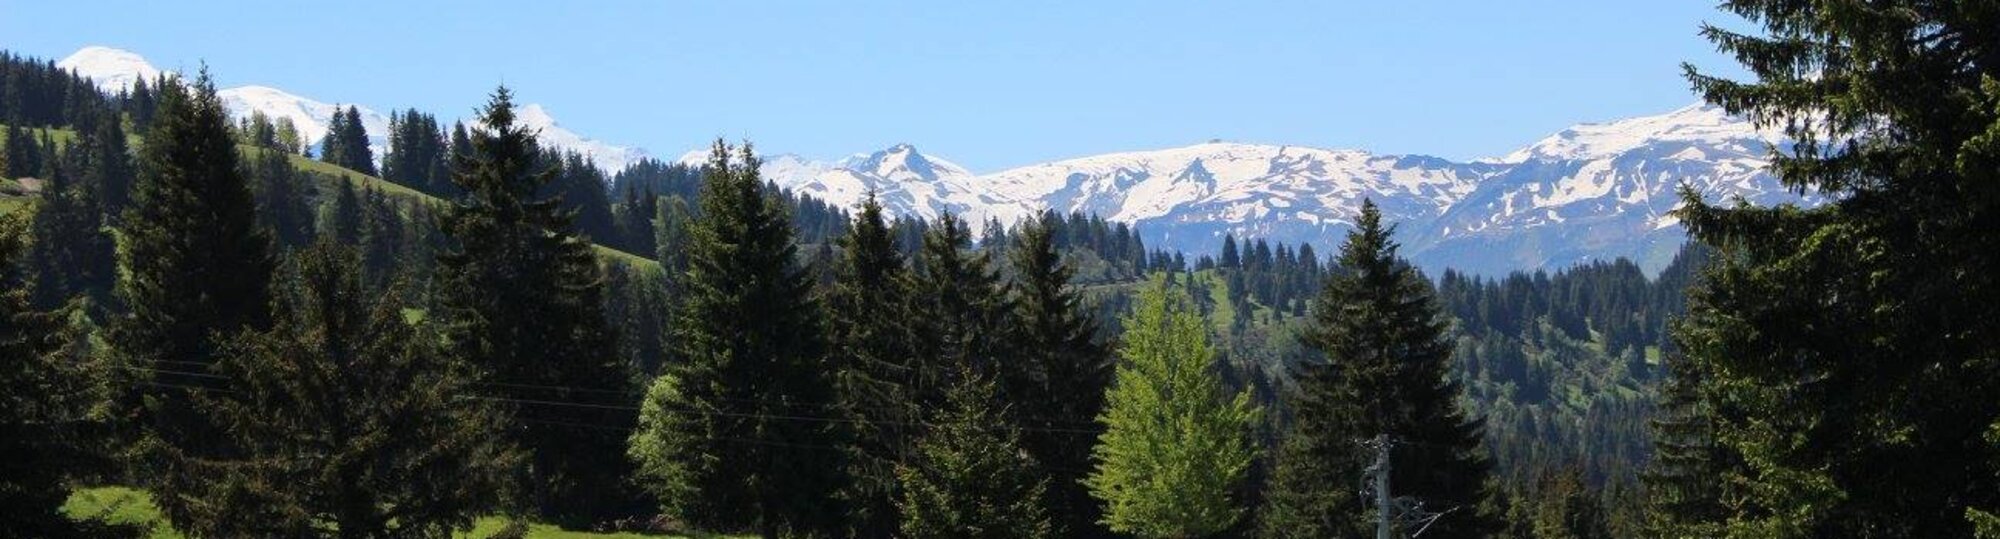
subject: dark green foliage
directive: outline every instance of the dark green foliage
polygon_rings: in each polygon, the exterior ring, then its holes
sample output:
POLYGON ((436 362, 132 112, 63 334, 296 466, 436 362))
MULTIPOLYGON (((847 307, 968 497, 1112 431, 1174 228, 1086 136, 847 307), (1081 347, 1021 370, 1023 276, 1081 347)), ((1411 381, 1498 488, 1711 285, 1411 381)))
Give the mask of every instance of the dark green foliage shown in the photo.
POLYGON ((54 149, 45 150, 32 135, 32 131, 15 124, 7 124, 4 143, 5 156, 0 156, 0 165, 5 165, 0 170, 0 175, 9 178, 34 177, 40 176, 44 168, 44 161, 51 159, 44 155, 54 149))
POLYGON ((1668 375, 1659 389, 1659 411, 1652 423, 1654 455, 1643 476, 1648 516, 1647 536, 1664 538, 1675 537, 1718 536, 1721 532, 1720 524, 1727 512, 1724 500, 1727 486, 1721 473, 1726 464, 1726 455, 1720 451, 1711 416, 1713 410, 1703 401, 1701 373, 1686 359, 1671 359, 1667 365, 1668 375))
POLYGON ((368 135, 356 107, 349 106, 344 109, 336 109, 328 125, 328 132, 322 142, 321 161, 362 173, 369 176, 377 176, 373 153, 369 145, 368 135))
POLYGON ((26 254, 17 222, 0 218, 0 453, 7 456, 0 460, 0 535, 11 537, 46 537, 85 536, 58 509, 68 496, 68 483, 85 462, 80 456, 101 451, 101 441, 87 437, 94 419, 85 415, 101 393, 95 390, 92 371, 72 354, 63 353, 75 337, 65 326, 62 313, 33 309, 19 266, 26 254))
POLYGON ((994 405, 998 398, 994 383, 969 370, 952 377, 960 382, 948 392, 947 404, 928 433, 924 434, 910 462, 897 467, 901 491, 898 506, 902 513, 901 536, 916 539, 969 538, 992 539, 1047 537, 1055 533, 1043 500, 1048 480, 1032 472, 1039 466, 1022 450, 1016 430, 1006 424, 1005 410, 994 405))
POLYGON ((579 153, 543 152, 542 162, 559 164, 553 179, 542 188, 542 193, 562 202, 562 207, 572 215, 573 228, 581 237, 601 243, 617 245, 620 235, 613 221, 611 205, 608 198, 604 173, 579 153))
POLYGON ((362 193, 360 200, 361 209, 358 236, 358 244, 363 273, 363 279, 370 289, 382 289, 395 274, 405 241, 404 218, 399 210, 398 204, 391 200, 379 189, 369 187, 362 193))
POLYGON ((325 198, 318 216, 318 236, 343 245, 357 245, 360 241, 364 209, 354 182, 351 178, 343 177, 337 182, 337 186, 330 197, 325 198))
POLYGON ((1100 508, 1082 483, 1096 437, 1091 428, 1100 413, 1113 372, 1109 350, 1098 340, 1098 326, 1071 283, 1072 271, 1058 251, 1052 233, 1053 214, 1046 214, 1036 222, 1022 226, 1009 253, 1016 278, 1014 305, 1015 353, 1004 370, 1011 398, 1024 430, 1021 443, 1042 468, 1049 481, 1050 513, 1067 536, 1103 536, 1108 532, 1099 526, 1100 508))
POLYGON ((480 394, 471 370, 443 355, 434 331, 405 322, 397 294, 379 295, 364 283, 359 259, 352 249, 322 242, 297 254, 276 293, 272 329, 245 332, 233 340, 215 372, 228 380, 229 391, 199 395, 203 410, 214 418, 241 451, 224 460, 202 460, 192 464, 207 480, 180 495, 197 499, 193 520, 179 529, 211 537, 443 537, 500 507, 504 474, 516 458, 496 432, 501 424, 490 402, 469 397, 480 394))
POLYGON ((616 337, 605 319, 602 276, 590 244, 575 236, 561 200, 538 195, 556 172, 551 164, 536 160, 533 137, 516 119, 510 91, 500 88, 482 112, 483 129, 472 131, 469 153, 458 154, 452 180, 467 193, 448 208, 442 226, 454 245, 438 256, 438 315, 452 355, 482 372, 493 387, 489 393, 512 409, 511 439, 528 452, 527 464, 519 470, 528 511, 566 526, 582 526, 625 515, 637 508, 624 482, 630 468, 623 457, 621 430, 632 425, 630 373, 619 360, 616 337))
POLYGON ((284 153, 264 150, 249 158, 247 176, 252 179, 259 223, 267 229, 279 246, 286 248, 301 248, 311 242, 315 235, 315 219, 308 200, 312 195, 312 187, 308 177, 292 165, 284 153))
POLYGON ((84 116, 109 110, 111 100, 97 90, 90 80, 58 67, 54 61, 34 59, 0 51, 0 124, 41 127, 84 125, 75 120, 84 116))
POLYGON ((127 135, 117 114, 95 114, 92 122, 78 127, 78 146, 82 152, 75 162, 80 185, 91 191, 101 212, 109 219, 116 219, 129 204, 135 173, 128 147, 127 135))
POLYGON ((1689 192, 1680 215, 1694 237, 1720 250, 1702 285, 1690 293, 1688 323, 1677 330, 1677 343, 1704 381, 1700 399, 1710 408, 1721 447, 1736 463, 1721 470, 1724 481, 1749 487, 1730 499, 1726 536, 1965 537, 1974 533, 1966 510, 2000 506, 1999 463, 1988 457, 1982 436, 2000 415, 2000 311, 2000 119, 2000 12, 1992 2, 1805 2, 1794 0, 1731 0, 1721 8, 1750 20, 1748 31, 1705 26, 1703 34, 1742 64, 1755 81, 1722 80, 1690 66, 1688 77, 1709 102, 1768 125, 1783 126, 1793 142, 1774 153, 1771 168, 1783 184, 1829 197, 1833 203, 1816 209, 1711 206, 1689 192))
POLYGON ((391 114, 387 151, 383 157, 382 176, 385 180, 443 198, 453 198, 460 192, 450 179, 449 156, 446 135, 434 116, 413 110, 391 114))
MULTIPOLYGON (((970 232, 956 217, 946 214, 923 236, 923 248, 910 275, 911 320, 916 361, 913 400, 923 410, 942 410, 946 389, 953 386, 952 375, 967 368, 982 375, 1004 380, 1002 363, 1009 357, 1008 323, 1011 307, 1002 288, 1003 282, 991 267, 989 253, 970 250, 970 232)), ((1015 402, 1014 396, 1002 394, 1008 402, 1015 402)))
POLYGON ((205 73, 190 87, 173 82, 159 87, 159 108, 140 155, 133 203, 123 216, 118 258, 121 270, 117 292, 127 312, 113 319, 107 341, 129 378, 117 406, 140 436, 133 454, 150 473, 139 477, 141 484, 153 491, 164 514, 175 523, 190 523, 199 507, 182 494, 211 479, 185 466, 188 462, 218 455, 227 449, 208 422, 193 407, 191 393, 218 385, 208 370, 214 363, 219 346, 214 337, 265 325, 269 306, 267 289, 274 266, 269 239, 255 223, 254 199, 237 163, 238 158, 224 109, 205 73))
POLYGON ((1373 452, 1356 442, 1384 433, 1394 439, 1392 493, 1420 500, 1429 511, 1454 511, 1429 529, 1425 537, 1483 537, 1497 529, 1497 520, 1483 512, 1490 465, 1480 446, 1480 421, 1468 419, 1459 408, 1459 387, 1448 375, 1451 350, 1444 338, 1446 323, 1437 308, 1429 285, 1414 268, 1396 256, 1396 247, 1372 202, 1367 202, 1339 257, 1340 272, 1329 278, 1313 308, 1314 319, 1302 340, 1326 359, 1303 366, 1292 408, 1294 422, 1281 450, 1263 518, 1266 535, 1292 537, 1358 536, 1372 511, 1354 493, 1373 452))
POLYGON ((30 232, 32 238, 29 274, 33 276, 33 303, 43 309, 54 309, 78 297, 85 298, 94 311, 108 305, 115 278, 115 259, 112 239, 104 226, 103 215, 91 189, 73 182, 74 169, 85 168, 78 161, 84 154, 72 146, 65 164, 56 166, 44 184, 37 210, 34 214, 30 232))
POLYGON ((837 397, 826 359, 821 306, 812 296, 810 274, 801 266, 782 202, 767 191, 757 172, 758 161, 746 145, 736 157, 718 140, 705 173, 699 217, 690 231, 686 272, 675 285, 683 294, 674 327, 678 361, 656 380, 645 401, 640 430, 632 436, 630 453, 640 464, 639 482, 660 499, 666 513, 680 522, 712 530, 753 530, 767 538, 783 534, 838 533, 841 510, 835 499, 845 476, 839 449, 845 422, 826 413, 837 397))
POLYGON ((852 482, 844 497, 851 506, 850 523, 857 537, 879 537, 891 535, 906 521, 897 514, 897 503, 904 501, 898 490, 897 466, 911 460, 922 417, 912 398, 917 380, 913 375, 911 322, 907 304, 904 259, 895 249, 882 209, 872 194, 862 205, 849 234, 840 239, 841 255, 833 266, 834 282, 827 297, 833 366, 837 371, 843 414, 854 421, 854 439, 848 462, 852 482))
MULTIPOLYGON (((1532 504, 1527 516, 1534 539, 1610 539, 1617 536, 1613 534, 1610 518, 1597 491, 1588 488, 1580 471, 1572 469, 1567 471, 1544 474, 1534 486, 1534 498, 1525 498, 1520 502, 1532 504)), ((1705 537, 1700 535, 1686 535, 1677 537, 1705 537)))

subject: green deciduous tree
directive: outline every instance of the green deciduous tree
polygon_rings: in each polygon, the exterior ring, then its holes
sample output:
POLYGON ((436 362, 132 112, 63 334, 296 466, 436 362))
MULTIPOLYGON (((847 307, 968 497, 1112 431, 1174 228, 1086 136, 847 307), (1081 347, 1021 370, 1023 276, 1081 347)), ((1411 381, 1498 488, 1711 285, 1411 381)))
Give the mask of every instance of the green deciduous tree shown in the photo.
POLYGON ((1116 375, 1100 420, 1106 427, 1094 452, 1095 468, 1086 480, 1092 494, 1106 504, 1104 522, 1114 531, 1145 537, 1203 537, 1229 528, 1246 510, 1234 496, 1237 486, 1245 479, 1256 452, 1249 438, 1260 414, 1245 392, 1230 396, 1215 369, 1215 351, 1209 346, 1207 325, 1180 293, 1161 283, 1145 287, 1125 328, 1116 375))

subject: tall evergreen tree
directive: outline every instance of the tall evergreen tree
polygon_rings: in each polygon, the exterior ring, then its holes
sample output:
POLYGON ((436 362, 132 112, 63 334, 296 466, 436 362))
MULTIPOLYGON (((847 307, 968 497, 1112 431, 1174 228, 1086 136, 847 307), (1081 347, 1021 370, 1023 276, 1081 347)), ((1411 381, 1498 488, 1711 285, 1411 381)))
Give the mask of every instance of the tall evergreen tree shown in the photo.
POLYGON ((314 236, 314 215, 307 201, 311 188, 306 177, 291 164, 286 154, 275 151, 260 151, 250 158, 249 174, 254 183, 253 189, 260 223, 268 229, 278 245, 288 248, 300 248, 306 246, 314 236))
MULTIPOLYGON (((56 167, 44 184, 31 226, 33 240, 30 257, 34 304, 43 309, 52 309, 79 297, 86 298, 91 305, 106 306, 115 278, 115 259, 112 239, 104 228, 103 217, 91 190, 73 182, 73 169, 82 167, 64 164, 56 167)), ((76 163, 82 152, 72 147, 67 163, 76 163)))
POLYGON ((1395 252, 1398 248, 1373 201, 1365 201, 1354 231, 1350 232, 1339 256, 1340 271, 1328 278, 1313 306, 1312 319, 1301 340, 1325 358, 1302 366, 1292 404, 1294 421, 1281 448, 1263 517, 1264 534, 1276 537, 1359 536, 1372 527, 1373 508, 1354 493, 1375 453, 1358 442, 1386 434, 1393 442, 1390 490, 1395 496, 1414 498, 1430 511, 1451 511, 1431 526, 1425 537, 1483 537, 1498 529, 1494 516, 1483 514, 1490 466, 1481 447, 1481 422, 1467 419, 1459 407, 1460 390, 1447 371, 1452 350, 1443 338, 1447 322, 1437 309, 1429 283, 1395 252))
POLYGON ((120 276, 117 293, 128 312, 112 321, 107 342, 132 378, 120 398, 120 408, 140 431, 134 454, 149 473, 139 476, 167 517, 177 524, 189 523, 198 509, 196 501, 183 495, 212 479, 190 468, 188 463, 222 454, 228 447, 215 434, 215 429, 193 406, 192 394, 219 385, 210 371, 220 348, 215 336, 263 326, 268 318, 268 287, 274 266, 269 240, 256 225, 253 197, 240 168, 225 109, 205 71, 189 87, 173 81, 160 85, 158 109, 141 151, 133 202, 124 215, 118 249, 120 276))
POLYGON ((318 236, 326 238, 339 244, 352 246, 359 244, 364 217, 364 209, 356 185, 357 181, 343 175, 331 197, 327 197, 319 214, 318 236))
POLYGON ((537 195, 555 172, 551 163, 538 162, 529 129, 517 122, 511 92, 500 87, 480 114, 483 128, 472 132, 469 152, 458 156, 452 179, 468 193, 450 206, 442 224, 454 245, 439 257, 439 312, 452 355, 484 372, 494 398, 513 408, 512 437, 529 455, 521 473, 529 511, 565 526, 581 526, 624 515, 637 509, 625 483, 629 464, 622 458, 623 439, 617 432, 632 425, 630 373, 620 362, 614 334, 605 318, 601 272, 590 244, 575 236, 560 200, 537 195))
POLYGON ((403 217, 396 203, 390 200, 382 190, 371 187, 366 189, 360 200, 362 210, 358 238, 364 283, 372 289, 382 289, 395 274, 404 241, 403 217))
POLYGON ((1712 409, 1703 398, 1701 374, 1690 361, 1671 356, 1666 365, 1668 375, 1658 389, 1659 410, 1651 423, 1654 453, 1644 475, 1648 522, 1646 532, 1649 536, 1663 538, 1719 536, 1726 512, 1722 471, 1726 463, 1717 442, 1711 415, 1712 409))
POLYGON ((679 284, 683 296, 675 327, 679 361, 656 379, 645 400, 639 430, 632 436, 630 453, 640 466, 640 482, 660 499, 666 513, 684 523, 716 530, 753 530, 763 536, 837 533, 841 526, 836 498, 844 475, 838 451, 845 421, 825 412, 837 397, 825 359, 820 304, 813 298, 811 275, 801 267, 782 201, 769 191, 757 172, 759 162, 747 145, 735 156, 718 140, 704 174, 699 217, 690 231, 686 273, 679 284))
POLYGON ((1742 463, 1724 468, 1723 481, 1750 486, 1729 505, 1727 536, 1964 537, 1974 533, 1966 510, 2000 506, 1999 463, 1986 457, 1982 435, 2000 416, 2000 336, 2000 228, 2000 32, 2000 12, 1989 2, 1886 1, 1862 3, 1730 0, 1721 9, 1749 20, 1750 29, 1709 25, 1701 33, 1738 61, 1755 80, 1729 80, 1690 66, 1686 75, 1709 102, 1762 124, 1783 127, 1791 142, 1772 154, 1771 169, 1782 184, 1833 200, 1822 208, 1711 206, 1689 191, 1680 215, 1694 237, 1720 251, 1689 300, 1690 311, 1675 341, 1707 379, 1719 442, 1742 463))
POLYGON ((1073 271, 1057 250, 1052 231, 1055 214, 1047 214, 1021 228, 1009 253, 1017 280, 1014 299, 1017 339, 1008 381, 1025 430, 1022 443, 1050 479, 1049 505, 1060 529, 1067 536, 1087 537, 1107 535, 1099 523, 1101 512, 1083 482, 1096 436, 1090 429, 1099 414, 1114 371, 1107 347, 1097 340, 1098 324, 1082 303, 1079 292, 1071 286, 1073 271))
POLYGON ((93 451, 98 441, 80 437, 94 395, 85 368, 64 352, 74 336, 64 329, 61 313, 35 309, 31 304, 27 286, 19 266, 27 254, 17 221, 0 218, 0 453, 8 456, 0 461, 0 535, 15 537, 84 537, 59 509, 68 495, 68 485, 82 462, 76 456, 93 451))
POLYGON ((276 294, 272 329, 245 332, 232 341, 216 372, 230 380, 230 392, 200 395, 204 410, 217 418, 242 452, 225 460, 198 463, 211 480, 197 488, 198 524, 181 530, 209 536, 439 537, 470 528, 473 520, 500 507, 504 471, 517 457, 497 434, 500 423, 490 402, 465 397, 480 393, 468 368, 443 355, 436 334, 404 320, 399 294, 375 294, 364 283, 357 253, 323 241, 295 256, 276 294))
POLYGON ((322 142, 322 152, 320 157, 322 161, 370 176, 377 176, 373 153, 370 147, 367 132, 356 107, 350 105, 344 109, 336 109, 329 123, 328 132, 322 142))
POLYGON ((895 246, 881 206, 872 192, 861 205, 853 227, 839 241, 842 253, 834 266, 834 284, 828 296, 829 328, 843 411, 855 423, 853 447, 847 461, 853 481, 844 497, 850 504, 853 535, 864 537, 892 536, 903 521, 898 515, 897 465, 911 459, 921 417, 911 396, 914 386, 910 324, 906 294, 905 262, 895 246))
POLYGON ((1244 392, 1231 396, 1215 370, 1215 350, 1209 346, 1207 324, 1177 291, 1163 282, 1145 287, 1130 318, 1126 320, 1116 377, 1100 420, 1107 427, 1094 451, 1095 468, 1086 481, 1093 495, 1105 502, 1105 523, 1113 530, 1142 537, 1206 537, 1227 529, 1245 513, 1242 501, 1234 498, 1237 487, 1244 481, 1256 454, 1249 438, 1260 413, 1244 392))
POLYGON ((89 129, 88 134, 80 134, 79 143, 84 152, 84 166, 78 171, 80 184, 91 190, 99 208, 109 219, 115 220, 129 204, 135 173, 131 159, 126 134, 119 116, 113 113, 97 114, 93 121, 79 129, 89 129))
MULTIPOLYGON (((999 275, 991 266, 988 253, 970 250, 970 231, 956 217, 946 213, 923 237, 923 245, 910 278, 911 324, 916 337, 913 399, 922 410, 941 410, 953 375, 967 367, 985 376, 1003 380, 1002 369, 1016 366, 1006 365, 1010 310, 999 275)), ((1002 395, 1012 403, 1012 395, 1002 395)))
POLYGON ((948 392, 947 405, 929 431, 923 435, 910 461, 897 465, 901 493, 897 503, 902 515, 901 536, 916 539, 970 538, 1003 539, 1053 536, 1054 530, 1044 499, 1048 480, 1033 471, 1039 466, 1021 449, 1018 431, 1006 422, 1004 410, 994 406, 998 397, 995 383, 963 367, 956 385, 948 392))

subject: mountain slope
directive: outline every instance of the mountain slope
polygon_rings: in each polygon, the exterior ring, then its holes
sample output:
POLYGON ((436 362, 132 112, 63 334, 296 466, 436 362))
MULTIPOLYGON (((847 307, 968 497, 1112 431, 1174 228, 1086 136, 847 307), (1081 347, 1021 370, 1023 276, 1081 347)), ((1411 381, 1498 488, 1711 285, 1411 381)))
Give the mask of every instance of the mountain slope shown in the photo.
MULTIPOLYGON (((270 118, 290 118, 308 146, 317 146, 326 134, 333 113, 352 104, 347 103, 333 104, 294 94, 278 88, 257 85, 219 89, 218 94, 233 117, 245 117, 254 112, 262 112, 270 118)), ((521 119, 526 125, 540 131, 540 140, 551 147, 583 154, 595 164, 609 172, 615 172, 646 156, 643 150, 608 143, 586 137, 564 128, 540 104, 528 104, 521 108, 521 119)), ((136 53, 102 46, 91 46, 82 49, 58 62, 57 66, 90 78, 102 89, 114 92, 126 89, 139 78, 153 79, 164 73, 136 53)), ((379 159, 387 149, 389 118, 372 108, 356 105, 375 156, 379 159)))
POLYGON ((1407 255, 1434 272, 1445 267, 1490 274, 1627 256, 1656 271, 1664 266, 1686 236, 1670 212, 1681 204, 1675 191, 1684 183, 1712 201, 1741 197, 1759 204, 1825 202, 1820 196, 1790 193, 1765 171, 1769 147, 1781 139, 1708 105, 1692 105, 1665 114, 1570 127, 1497 160, 1459 162, 1419 155, 1379 155, 1361 151, 1216 142, 1169 149, 1109 154, 1057 161, 977 175, 903 145, 826 164, 784 155, 766 162, 765 176, 790 189, 848 207, 873 189, 892 213, 933 217, 945 211, 968 216, 977 224, 993 218, 1007 223, 1042 210, 1091 213, 1138 225, 1150 247, 1213 253, 1224 234, 1328 247, 1341 241, 1364 198, 1374 200, 1397 226, 1407 255))
MULTIPOLYGON (((1384 155, 1354 150, 1216 142, 1166 149, 1087 156, 980 174, 903 144, 826 163, 784 153, 766 156, 762 171, 767 179, 796 192, 851 209, 873 191, 892 214, 932 218, 952 212, 979 226, 991 221, 1011 223, 1044 210, 1091 213, 1137 225, 1149 247, 1213 253, 1224 234, 1330 247, 1341 241, 1363 199, 1374 200, 1397 226, 1405 254, 1432 271, 1450 267, 1482 273, 1563 266, 1586 260, 1630 257, 1651 271, 1661 269, 1686 236, 1669 213, 1680 204, 1675 191, 1684 183, 1713 201, 1741 197, 1760 204, 1825 202, 1820 196, 1789 192, 1766 172, 1768 148, 1781 137, 1699 103, 1662 114, 1569 127, 1498 159, 1461 162, 1419 155, 1384 155)), ((247 86, 221 91, 233 114, 256 112, 292 119, 309 139, 321 137, 334 106, 267 87, 247 86)), ((582 153, 610 173, 648 156, 644 150, 595 140, 565 129, 540 105, 526 105, 520 116, 549 146, 582 153)), ((91 46, 58 63, 111 86, 160 72, 134 53, 91 46)), ((380 156, 388 120, 372 110, 363 109, 363 122, 380 156)), ((684 155, 680 161, 699 165, 706 151, 684 155)))

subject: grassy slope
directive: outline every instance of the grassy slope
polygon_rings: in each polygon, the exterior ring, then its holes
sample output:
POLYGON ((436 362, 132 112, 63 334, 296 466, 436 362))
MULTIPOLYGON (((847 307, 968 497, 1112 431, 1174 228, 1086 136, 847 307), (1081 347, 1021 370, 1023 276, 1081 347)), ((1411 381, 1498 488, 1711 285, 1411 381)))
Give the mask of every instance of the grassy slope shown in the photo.
MULTIPOLYGON (((167 525, 147 493, 126 487, 96 487, 76 490, 62 508, 63 512, 72 518, 122 525, 135 525, 152 530, 145 537, 149 539, 181 539, 185 537, 167 525)), ((530 526, 527 537, 531 539, 658 539, 678 536, 654 535, 631 533, 593 533, 561 530, 552 526, 536 524, 530 526)), ((488 517, 478 520, 471 530, 456 535, 460 537, 471 538, 489 537, 506 526, 506 520, 499 517, 488 517)))
MULTIPOLYGON (((311 159, 301 155, 289 155, 289 159, 293 165, 301 169, 339 177, 358 178, 362 186, 374 187, 394 197, 441 205, 443 201, 431 196, 377 177, 311 159)), ((658 271, 657 263, 643 256, 598 245, 594 248, 605 259, 622 263, 643 271, 658 271)), ((74 140, 75 136, 70 130, 37 128, 32 130, 38 137, 46 131, 59 146, 74 140)), ((22 207, 26 202, 23 198, 0 196, 0 215, 6 215, 22 207)), ((239 144, 238 149, 246 158, 274 150, 239 144)), ((134 135, 130 141, 135 148, 142 140, 134 135)), ((0 142, 0 149, 4 149, 4 144, 0 142)))

